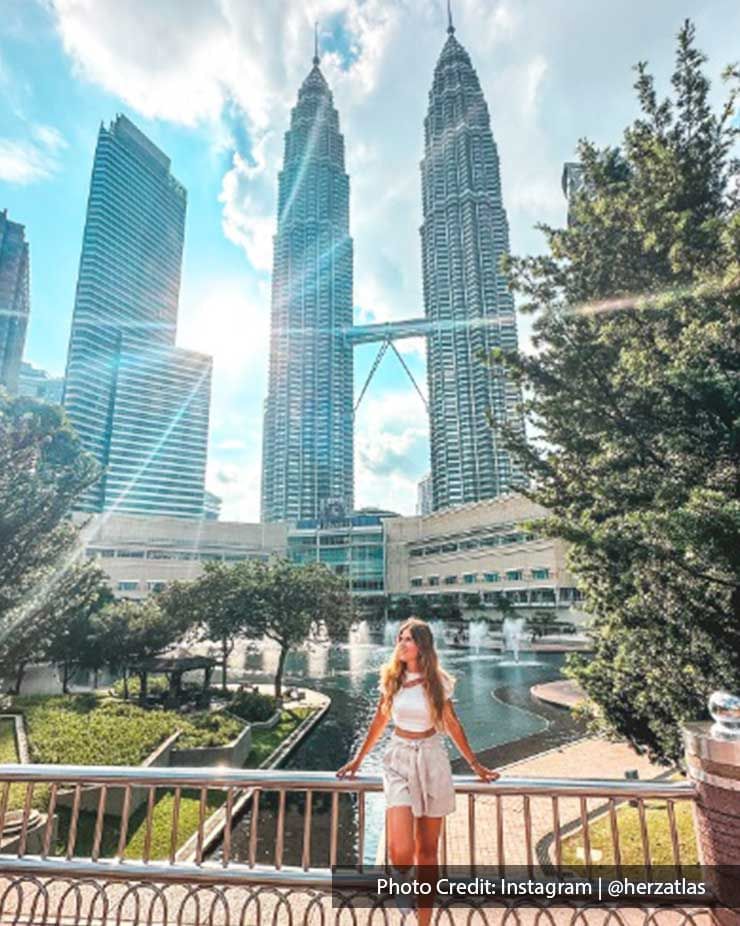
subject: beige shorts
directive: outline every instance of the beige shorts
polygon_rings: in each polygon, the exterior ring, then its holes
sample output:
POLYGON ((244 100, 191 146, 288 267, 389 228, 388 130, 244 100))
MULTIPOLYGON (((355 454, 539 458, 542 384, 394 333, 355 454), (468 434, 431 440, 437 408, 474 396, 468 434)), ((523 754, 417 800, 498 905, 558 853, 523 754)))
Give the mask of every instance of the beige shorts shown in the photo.
POLYGON ((438 733, 425 739, 413 740, 403 738, 394 733, 383 759, 383 783, 387 808, 405 806, 410 807, 414 816, 442 817, 455 810, 455 795, 450 762, 443 736, 438 733))

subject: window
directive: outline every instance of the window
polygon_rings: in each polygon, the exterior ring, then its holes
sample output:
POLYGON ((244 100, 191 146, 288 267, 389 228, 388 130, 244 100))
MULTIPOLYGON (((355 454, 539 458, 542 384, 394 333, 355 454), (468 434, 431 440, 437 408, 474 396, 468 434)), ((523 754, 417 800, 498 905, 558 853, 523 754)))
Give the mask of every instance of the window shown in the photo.
POLYGON ((438 586, 439 584, 439 576, 429 576, 428 582, 429 586, 438 586))
POLYGON ((145 554, 145 550, 143 550, 117 549, 117 558, 144 558, 145 554))
POLYGON ((457 575, 449 575, 444 577, 444 584, 449 585, 453 585, 457 583, 457 575))
POLYGON ((415 588, 423 586, 422 585, 422 578, 420 577, 413 577, 415 578, 411 578, 410 583, 411 587, 415 587, 415 588))
POLYGON ((139 582, 136 580, 122 580, 118 582, 117 587, 118 591, 134 591, 139 589, 139 582))
POLYGON ((506 573, 506 579, 509 581, 522 581, 523 577, 523 571, 519 569, 515 570, 508 570, 506 573))
POLYGON ((531 570, 532 578, 535 580, 546 580, 550 578, 550 572, 549 568, 534 568, 531 570))
POLYGON ((500 579, 499 573, 495 572, 488 572, 484 574, 484 581, 487 583, 491 583, 498 582, 500 579))
POLYGON ((164 580, 151 580, 147 582, 148 591, 153 592, 159 592, 165 589, 167 584, 164 580))
POLYGON ((465 584, 472 584, 476 582, 478 577, 476 573, 471 573, 463 575, 463 580, 465 584))

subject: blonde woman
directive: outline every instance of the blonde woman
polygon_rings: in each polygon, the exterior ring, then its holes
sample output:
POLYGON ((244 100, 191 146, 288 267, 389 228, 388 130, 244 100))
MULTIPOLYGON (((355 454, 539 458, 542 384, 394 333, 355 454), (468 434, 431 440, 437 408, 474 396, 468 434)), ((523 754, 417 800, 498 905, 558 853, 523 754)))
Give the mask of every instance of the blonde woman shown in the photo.
MULTIPOLYGON (((394 723, 394 731, 383 759, 383 779, 386 802, 386 835, 389 859, 401 878, 406 877, 412 865, 424 870, 424 880, 435 880, 439 837, 443 817, 455 810, 455 796, 450 762, 442 734, 448 733, 475 774, 484 781, 494 781, 500 774, 486 767, 476 758, 450 700, 455 682, 440 666, 431 630, 426 622, 411 617, 400 627, 393 656, 381 670, 380 697, 376 711, 364 741, 354 758, 337 771, 337 777, 355 777, 364 759, 380 738, 389 721, 394 723)), ((430 906, 418 910, 420 926, 426 926, 433 912, 430 906)))

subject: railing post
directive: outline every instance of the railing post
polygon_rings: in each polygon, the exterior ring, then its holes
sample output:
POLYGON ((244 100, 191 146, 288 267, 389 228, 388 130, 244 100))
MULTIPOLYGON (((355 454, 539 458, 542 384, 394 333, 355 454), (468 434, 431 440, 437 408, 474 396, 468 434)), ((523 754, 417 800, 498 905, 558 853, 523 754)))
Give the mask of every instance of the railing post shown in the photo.
POLYGON ((709 710, 714 722, 688 723, 683 729, 687 769, 696 789, 695 819, 701 862, 705 867, 713 889, 722 906, 714 911, 716 919, 722 926, 740 926, 740 697, 718 691, 710 697, 709 710))

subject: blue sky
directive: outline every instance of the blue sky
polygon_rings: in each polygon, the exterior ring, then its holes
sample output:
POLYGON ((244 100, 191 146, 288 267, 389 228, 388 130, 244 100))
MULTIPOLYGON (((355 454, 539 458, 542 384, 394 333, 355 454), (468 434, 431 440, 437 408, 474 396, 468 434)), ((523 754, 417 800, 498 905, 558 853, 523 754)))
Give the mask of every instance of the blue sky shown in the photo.
MULTIPOLYGON (((358 321, 421 316, 419 161, 422 155, 423 122, 434 63, 445 38, 444 0, 0 0, 0 207, 26 226, 31 248, 32 313, 25 359, 58 374, 64 370, 90 173, 98 126, 123 111, 172 158, 172 171, 189 191, 178 344, 215 355, 208 487, 224 498, 224 517, 258 520, 261 427, 267 372, 271 246, 282 139, 298 87, 311 66, 314 19, 320 22, 323 70, 333 90, 345 138, 351 186, 351 229, 355 243, 355 302, 358 321)), ((559 174, 580 136, 614 144, 635 113, 631 65, 647 59, 665 89, 673 55, 675 34, 686 15, 694 18, 719 100, 721 67, 739 57, 740 7, 734 0, 623 0, 452 0, 458 39, 468 48, 486 94, 501 159, 503 191, 515 253, 536 252, 542 246, 535 222, 561 224, 565 217, 559 174)), ((390 351, 362 404, 356 424, 356 502, 414 512, 416 483, 428 468, 428 424, 420 401, 390 351)), ((407 363, 425 388, 423 344, 399 342, 407 363)), ((360 391, 377 348, 356 349, 356 390, 360 391)), ((527 343, 528 321, 520 323, 521 341, 527 343)))

